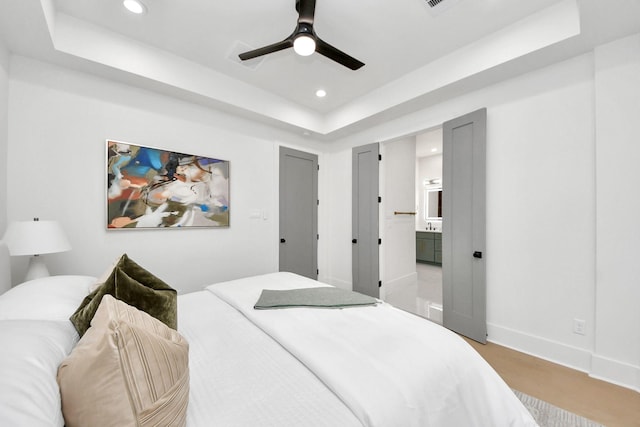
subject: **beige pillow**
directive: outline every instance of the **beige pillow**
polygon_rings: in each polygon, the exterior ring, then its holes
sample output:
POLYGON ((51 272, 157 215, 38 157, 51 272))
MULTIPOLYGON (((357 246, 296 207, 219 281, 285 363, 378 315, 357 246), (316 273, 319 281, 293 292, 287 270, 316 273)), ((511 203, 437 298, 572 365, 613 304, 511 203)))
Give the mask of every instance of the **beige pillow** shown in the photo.
POLYGON ((189 392, 188 343, 180 334, 149 315, 114 298, 110 295, 104 295, 88 330, 71 353, 59 367, 57 378, 62 398, 62 409, 67 427, 99 425, 128 426, 185 426, 189 392))

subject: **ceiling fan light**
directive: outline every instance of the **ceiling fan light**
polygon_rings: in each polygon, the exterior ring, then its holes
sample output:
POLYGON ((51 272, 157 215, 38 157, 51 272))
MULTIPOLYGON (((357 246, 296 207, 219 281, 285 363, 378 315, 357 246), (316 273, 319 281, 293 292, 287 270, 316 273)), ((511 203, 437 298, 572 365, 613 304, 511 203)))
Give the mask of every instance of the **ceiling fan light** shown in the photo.
POLYGON ((314 53, 316 48, 316 44, 314 39, 307 35, 300 35, 295 38, 293 47, 295 52, 299 55, 304 56, 308 56, 314 53))
POLYGON ((141 14, 145 13, 146 9, 146 8, 143 3, 137 0, 124 0, 123 3, 124 7, 131 12, 135 14, 141 14))

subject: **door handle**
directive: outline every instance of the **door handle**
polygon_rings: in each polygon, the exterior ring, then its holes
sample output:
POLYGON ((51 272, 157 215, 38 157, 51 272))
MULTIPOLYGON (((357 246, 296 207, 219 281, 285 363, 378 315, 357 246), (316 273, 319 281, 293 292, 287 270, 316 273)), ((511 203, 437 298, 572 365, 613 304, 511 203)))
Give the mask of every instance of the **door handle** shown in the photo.
POLYGON ((355 244, 357 244, 357 239, 352 239, 352 243, 355 244))
POLYGON ((476 251, 473 253, 473 257, 476 258, 481 259, 482 257, 482 252, 478 251, 476 251))
POLYGON ((283 238, 281 238, 280 241, 280 243, 286 243, 286 240, 283 238))

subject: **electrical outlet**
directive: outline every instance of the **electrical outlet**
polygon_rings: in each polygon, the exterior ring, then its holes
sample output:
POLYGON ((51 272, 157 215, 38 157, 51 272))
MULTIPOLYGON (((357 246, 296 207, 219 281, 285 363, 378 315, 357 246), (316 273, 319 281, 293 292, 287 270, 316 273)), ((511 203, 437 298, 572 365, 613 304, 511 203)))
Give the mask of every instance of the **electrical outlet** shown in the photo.
POLYGON ((586 321, 581 319, 574 319, 573 329, 573 333, 581 335, 586 335, 586 321))

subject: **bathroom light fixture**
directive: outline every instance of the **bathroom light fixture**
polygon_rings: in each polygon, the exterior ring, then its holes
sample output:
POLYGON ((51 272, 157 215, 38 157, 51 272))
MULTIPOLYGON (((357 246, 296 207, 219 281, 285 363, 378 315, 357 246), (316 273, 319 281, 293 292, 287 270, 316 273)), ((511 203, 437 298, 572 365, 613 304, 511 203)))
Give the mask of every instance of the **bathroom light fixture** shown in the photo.
POLYGON ((424 184, 425 186, 429 186, 434 185, 441 184, 442 182, 441 178, 435 178, 431 179, 426 179, 424 180, 424 184))
POLYGON ((438 149, 434 147, 434 148, 431 149, 431 152, 435 152, 434 153, 438 151, 438 149))
POLYGON ((135 14, 142 14, 146 12, 146 8, 144 4, 138 0, 124 0, 123 3, 124 7, 131 12, 135 14))
POLYGON ((318 89, 316 92, 316 96, 320 98, 322 98, 326 96, 327 94, 325 90, 323 89, 318 89))
POLYGON ((295 38, 293 47, 295 52, 299 55, 304 56, 308 56, 314 53, 316 48, 316 44, 315 40, 311 37, 302 33, 295 38))
POLYGON ((49 272, 41 256, 43 254, 55 253, 69 251, 71 246, 60 224, 56 221, 40 221, 37 217, 32 221, 20 221, 11 223, 6 232, 4 238, 11 256, 18 256, 31 255, 25 281, 33 280, 37 278, 49 276, 49 272))

